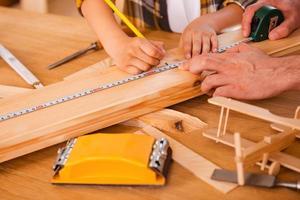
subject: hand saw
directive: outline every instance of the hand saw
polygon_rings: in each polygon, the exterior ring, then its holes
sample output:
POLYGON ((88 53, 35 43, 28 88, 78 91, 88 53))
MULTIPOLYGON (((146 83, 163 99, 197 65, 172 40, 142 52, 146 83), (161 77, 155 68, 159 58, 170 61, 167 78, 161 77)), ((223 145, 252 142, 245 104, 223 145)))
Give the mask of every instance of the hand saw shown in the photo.
MULTIPOLYGON (((38 105, 26 108, 16 111, 0 115, 0 122, 7 120, 30 113, 59 104, 79 98, 89 95, 114 87, 128 83, 151 75, 164 72, 173 69, 178 68, 183 62, 177 62, 170 64, 166 63, 165 65, 158 67, 146 72, 123 79, 109 83, 93 88, 82 91, 55 99, 38 105)), ((256 42, 261 41, 267 39, 270 31, 274 28, 278 26, 284 19, 282 13, 277 9, 273 7, 269 6, 264 6, 255 13, 251 27, 252 28, 251 32, 250 37, 227 46, 219 48, 217 52, 221 53, 243 42, 253 41, 256 42)))

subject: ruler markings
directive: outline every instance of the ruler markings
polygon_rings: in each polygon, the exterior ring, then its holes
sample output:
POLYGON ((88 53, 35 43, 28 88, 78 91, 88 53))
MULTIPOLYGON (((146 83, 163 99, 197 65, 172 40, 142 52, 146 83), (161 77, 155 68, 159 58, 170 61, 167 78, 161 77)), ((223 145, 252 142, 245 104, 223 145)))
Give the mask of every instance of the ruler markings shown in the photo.
POLYGON ((178 66, 183 62, 176 62, 178 63, 168 64, 166 63, 164 66, 158 67, 146 72, 123 79, 101 85, 98 87, 90 89, 88 89, 69 95, 65 96, 34 106, 30 107, 17 111, 12 112, 2 115, 0 115, 0 122, 1 122, 20 116, 40 110, 46 108, 66 102, 96 93, 107 89, 122 85, 145 77, 163 72, 173 69, 180 67, 178 66))

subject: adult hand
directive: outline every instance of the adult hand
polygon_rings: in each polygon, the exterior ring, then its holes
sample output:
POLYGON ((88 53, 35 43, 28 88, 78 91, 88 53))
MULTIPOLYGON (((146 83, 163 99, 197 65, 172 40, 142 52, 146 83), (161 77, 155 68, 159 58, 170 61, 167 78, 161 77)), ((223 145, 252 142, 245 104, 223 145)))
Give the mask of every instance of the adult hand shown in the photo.
POLYGON ((263 6, 268 5, 270 5, 282 11, 285 18, 284 22, 279 26, 271 31, 269 35, 269 39, 271 40, 275 40, 280 39, 286 37, 292 32, 299 27, 300 27, 300 1, 298 0, 259 0, 258 2, 246 8, 246 9, 243 15, 242 25, 243 35, 246 37, 248 37, 250 33, 252 19, 256 11, 263 6))
MULTIPOLYGON (((195 74, 199 74, 205 71, 214 71, 215 73, 204 78, 201 88, 205 92, 215 89, 213 96, 221 96, 239 99, 261 99, 271 97, 279 94, 289 89, 296 89, 299 85, 300 67, 295 68, 296 65, 292 65, 292 60, 297 60, 297 59, 288 57, 282 58, 274 58, 270 57, 260 50, 243 43, 239 46, 234 48, 227 52, 220 54, 211 54, 201 55, 191 59, 181 66, 182 69, 187 70, 195 74)), ((298 57, 298 65, 300 62, 300 58, 298 57)))

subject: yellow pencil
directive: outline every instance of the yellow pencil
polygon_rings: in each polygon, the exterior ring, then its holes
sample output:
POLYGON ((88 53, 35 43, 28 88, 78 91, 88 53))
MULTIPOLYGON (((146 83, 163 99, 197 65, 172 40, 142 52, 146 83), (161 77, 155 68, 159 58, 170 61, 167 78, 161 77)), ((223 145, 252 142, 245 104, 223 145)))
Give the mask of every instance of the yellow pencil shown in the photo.
POLYGON ((145 38, 145 36, 131 23, 128 19, 115 5, 111 0, 105 0, 105 1, 108 5, 116 14, 128 27, 129 28, 134 32, 136 36, 141 38, 145 38))

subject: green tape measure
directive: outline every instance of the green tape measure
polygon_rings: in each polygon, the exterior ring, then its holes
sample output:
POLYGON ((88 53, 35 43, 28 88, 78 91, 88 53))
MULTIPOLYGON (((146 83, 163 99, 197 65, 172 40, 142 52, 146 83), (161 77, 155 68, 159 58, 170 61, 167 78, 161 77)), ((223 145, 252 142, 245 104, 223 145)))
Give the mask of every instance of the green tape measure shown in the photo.
POLYGON ((278 26, 284 21, 284 17, 281 11, 271 6, 263 6, 263 7, 256 11, 251 24, 251 32, 250 36, 252 39, 252 41, 257 42, 262 41, 268 39, 269 34, 274 28, 278 26))

